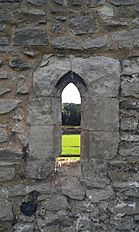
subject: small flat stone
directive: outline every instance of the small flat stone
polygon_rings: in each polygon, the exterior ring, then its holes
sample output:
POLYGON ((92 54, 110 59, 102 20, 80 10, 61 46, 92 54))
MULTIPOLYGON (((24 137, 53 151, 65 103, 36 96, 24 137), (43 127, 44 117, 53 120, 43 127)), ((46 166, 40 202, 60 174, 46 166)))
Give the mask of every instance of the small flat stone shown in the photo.
POLYGON ((52 43, 53 47, 57 48, 66 49, 72 49, 77 50, 81 49, 81 48, 80 44, 76 41, 69 37, 57 37, 56 39, 52 40, 52 43))
POLYGON ((1 100, 0 101, 0 114, 4 114, 8 113, 13 110, 17 107, 18 101, 14 99, 3 99, 1 100))
POLYGON ((111 3, 117 6, 124 5, 126 6, 135 4, 135 0, 111 0, 111 3))
POLYGON ((8 76, 7 73, 8 75, 7 71, 0 71, 0 79, 7 79, 8 76))
POLYGON ((17 59, 14 59, 9 62, 10 67, 11 67, 17 70, 24 71, 31 68, 30 64, 26 63, 21 60, 17 59))
POLYGON ((6 200, 1 200, 0 203, 0 220, 3 221, 12 221, 14 218, 12 210, 12 206, 11 203, 6 200))
POLYGON ((107 41, 107 35, 99 37, 98 37, 94 39, 89 39, 89 38, 84 40, 83 43, 83 48, 85 49, 96 48, 100 48, 106 45, 107 41))
POLYGON ((0 87, 0 96, 1 96, 6 93, 11 91, 12 90, 6 87, 0 87))
POLYGON ((0 125, 0 142, 6 142, 8 140, 8 136, 4 126, 2 125, 0 125))
POLYGON ((27 0, 27 2, 33 5, 38 6, 42 6, 46 4, 47 2, 47 0, 27 0))

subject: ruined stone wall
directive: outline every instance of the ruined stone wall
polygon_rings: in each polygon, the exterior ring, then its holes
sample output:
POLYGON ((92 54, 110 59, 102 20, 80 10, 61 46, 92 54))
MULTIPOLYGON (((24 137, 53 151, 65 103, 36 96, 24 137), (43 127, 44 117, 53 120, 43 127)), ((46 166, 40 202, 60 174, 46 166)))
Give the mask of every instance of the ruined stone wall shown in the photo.
POLYGON ((8 0, 0 0, 0 232, 112 232, 127 231, 134 232, 139 231, 139 137, 139 6, 138 0, 8 0), (73 163, 69 166, 61 166, 55 161, 61 150, 61 93, 63 89, 69 82, 73 82, 80 91, 82 103, 81 116, 81 158, 80 163, 73 163))

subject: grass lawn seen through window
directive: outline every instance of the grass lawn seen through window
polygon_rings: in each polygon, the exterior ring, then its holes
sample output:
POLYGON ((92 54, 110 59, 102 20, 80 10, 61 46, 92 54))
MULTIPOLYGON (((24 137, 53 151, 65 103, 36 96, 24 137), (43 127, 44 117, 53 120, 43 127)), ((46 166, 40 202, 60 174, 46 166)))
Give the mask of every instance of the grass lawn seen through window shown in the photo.
POLYGON ((76 157, 76 159, 80 159, 80 134, 69 134, 67 135, 62 135, 62 153, 60 157, 71 158, 76 157))

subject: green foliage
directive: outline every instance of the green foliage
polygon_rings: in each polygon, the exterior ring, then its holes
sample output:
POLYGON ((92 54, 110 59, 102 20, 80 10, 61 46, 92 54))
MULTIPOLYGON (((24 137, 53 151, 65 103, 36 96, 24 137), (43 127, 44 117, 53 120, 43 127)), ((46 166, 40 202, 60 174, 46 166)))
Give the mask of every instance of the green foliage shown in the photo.
POLYGON ((62 109, 62 125, 69 125, 76 126, 80 126, 81 115, 80 110, 80 104, 70 103, 64 103, 62 109))

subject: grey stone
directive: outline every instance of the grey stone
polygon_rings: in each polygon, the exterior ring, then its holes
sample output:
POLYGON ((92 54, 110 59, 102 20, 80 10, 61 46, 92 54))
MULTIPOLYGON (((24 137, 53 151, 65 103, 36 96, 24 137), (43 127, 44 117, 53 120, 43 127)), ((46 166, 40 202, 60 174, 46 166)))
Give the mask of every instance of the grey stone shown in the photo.
POLYGON ((112 190, 111 186, 107 186, 105 189, 99 190, 88 190, 86 191, 86 195, 90 200, 92 203, 96 203, 103 200, 107 200, 113 198, 114 198, 113 188, 112 190))
POLYGON ((18 101, 14 99, 3 99, 1 100, 0 101, 0 114, 4 114, 8 113, 16 108, 19 101, 18 101))
POLYGON ((120 65, 118 60, 106 57, 100 56, 96 56, 98 57, 82 58, 74 58, 74 56, 71 60, 72 67, 72 71, 76 73, 82 77, 86 83, 88 88, 89 95, 101 96, 106 97, 117 97, 118 95, 119 90, 120 74, 120 65))
POLYGON ((12 159, 14 163, 17 159, 17 161, 21 159, 21 151, 17 150, 13 150, 13 149, 7 147, 7 148, 2 149, 1 147, 0 152, 0 159, 5 160, 7 160, 11 162, 12 159))
POLYGON ((37 69, 33 75, 33 90, 37 96, 54 96, 54 94, 55 86, 57 82, 62 76, 70 71, 71 67, 69 58, 51 57, 49 59, 48 65, 37 69), (54 71, 57 70, 57 72, 54 71))
POLYGON ((68 204, 67 200, 65 196, 58 195, 54 195, 53 197, 45 202, 44 201, 43 208, 44 206, 47 210, 51 211, 55 211, 66 210, 68 209, 68 204))
MULTIPOLYGON (((54 160, 56 157, 54 153, 55 152, 54 143, 53 145, 54 137, 54 126, 32 126, 30 127, 29 140, 29 146, 30 156, 34 157, 32 158, 50 159, 50 158, 54 160), (47 150, 46 148, 47 146, 47 150)), ((59 155, 58 153, 57 155, 59 155)))
POLYGON ((104 47, 107 43, 107 35, 103 35, 105 36, 101 36, 94 39, 89 39, 89 38, 84 40, 83 43, 83 48, 86 49, 95 48, 99 48, 104 47))
POLYGON ((136 118, 132 117, 130 118, 122 118, 120 124, 120 128, 123 130, 127 130, 132 131, 133 130, 137 130, 138 122, 138 120, 136 118))
POLYGON ((5 127, 6 126, 0 125, 0 142, 6 142, 8 140, 8 136, 6 130, 5 131, 5 127))
POLYGON ((4 8, 0 9, 0 19, 1 23, 3 20, 5 22, 12 21, 12 12, 8 9, 2 9, 4 8))
POLYGON ((0 220, 3 221, 12 221, 14 218, 13 214, 12 207, 11 203, 6 200, 2 200, 1 202, 0 200, 0 220))
POLYGON ((32 99, 30 99, 28 106, 28 110, 27 123, 30 125, 38 126, 39 125, 52 125, 61 124, 61 98, 47 97, 41 97, 35 98, 37 97, 32 97, 32 99))
POLYGON ((71 5, 76 6, 82 6, 83 4, 83 0, 71 0, 71 5))
POLYGON ((82 134, 82 141, 81 145, 82 153, 82 158, 84 159, 85 157, 91 160, 91 158, 104 159, 113 159, 117 154, 119 143, 119 133, 117 132, 102 132, 104 131, 98 132, 87 132, 83 131, 82 134))
POLYGON ((124 48, 133 48, 133 44, 132 33, 125 30, 121 31, 114 32, 111 34, 113 43, 113 49, 124 48))
POLYGON ((71 199, 79 200, 83 200, 84 196, 85 196, 85 192, 84 188, 77 184, 78 185, 72 185, 69 183, 70 184, 66 186, 66 185, 62 187, 62 194, 67 196, 71 199))
POLYGON ((86 15, 82 16, 76 16, 70 17, 69 21, 69 25, 71 29, 76 35, 87 34, 93 33, 97 31, 98 30, 97 26, 96 19, 90 16, 86 15))
POLYGON ((0 79, 7 79, 8 76, 6 75, 8 74, 7 71, 0 71, 0 79))
POLYGON ((124 5, 128 5, 126 6, 131 5, 135 4, 135 0, 111 0, 112 3, 117 6, 124 5))
POLYGON ((9 44, 9 40, 7 36, 3 36, 1 37, 0 35, 0 45, 4 45, 4 46, 9 44))
POLYGON ((109 178, 113 181, 126 181, 130 180, 130 173, 128 172, 129 168, 129 164, 128 166, 127 162, 119 160, 113 160, 112 162, 111 160, 108 171, 109 178))
POLYGON ((29 92, 29 86, 27 84, 24 76, 20 76, 17 86, 17 93, 24 94, 30 93, 29 92))
POLYGON ((64 0, 54 0, 54 2, 62 6, 64 5, 64 0))
POLYGON ((131 35, 133 39, 134 48, 135 47, 137 47, 138 49, 139 45, 139 29, 133 29, 135 30, 131 30, 131 35))
POLYGON ((13 231, 18 232, 33 232, 34 231, 34 227, 33 223, 30 223, 26 224, 28 223, 23 224, 19 223, 17 224, 13 227, 13 231))
POLYGON ((28 178, 36 179, 40 180, 44 180, 45 179, 50 175, 54 173, 55 169, 54 170, 55 166, 55 162, 54 160, 42 159, 42 158, 39 160, 32 160, 27 162, 27 173, 26 173, 28 178))
POLYGON ((19 59, 12 59, 9 63, 10 67, 14 68, 15 69, 20 71, 24 71, 30 69, 31 68, 30 64, 26 63, 19 59))
POLYGON ((34 27, 33 29, 33 25, 31 26, 30 24, 30 26, 22 28, 20 28, 15 31, 14 38, 14 45, 22 45, 20 46, 24 45, 28 46, 29 45, 48 45, 48 41, 46 29, 44 28, 45 29, 38 27, 34 27))
POLYGON ((139 102, 136 100, 124 100, 120 102, 120 108, 123 109, 134 110, 138 111, 139 109, 139 102))
POLYGON ((35 51, 32 50, 33 51, 29 50, 23 50, 23 53, 29 57, 34 58, 37 54, 39 52, 35 51))
POLYGON ((139 98, 139 93, 138 91, 139 87, 139 83, 138 79, 133 80, 135 79, 131 80, 131 81, 126 80, 128 81, 123 81, 121 85, 121 96, 125 97, 129 96, 133 96, 134 97, 139 98))
POLYGON ((95 98, 90 98, 82 103, 82 111, 83 109, 82 118, 82 122, 81 128, 87 130, 85 129, 96 131, 114 132, 119 131, 119 104, 117 99, 111 98, 99 98, 93 97, 95 98))
POLYGON ((105 3, 105 0, 89 0, 89 7, 94 7, 102 5, 105 3))
POLYGON ((113 7, 109 6, 104 6, 98 10, 100 17, 103 19, 111 17, 115 16, 114 15, 113 7))
POLYGON ((80 42, 78 42, 72 38, 70 37, 57 37, 57 38, 52 40, 52 46, 55 48, 68 49, 72 49, 77 50, 81 49, 81 47, 79 43, 80 42))
POLYGON ((47 0, 27 0, 27 2, 33 5, 38 6, 42 6, 46 4, 47 4, 47 0))
POLYGON ((81 178, 80 181, 82 185, 83 183, 83 187, 84 186, 88 189, 103 189, 109 184, 109 180, 105 179, 98 179, 96 178, 92 179, 92 177, 87 177, 89 178, 81 178))
POLYGON ((127 66, 129 67, 124 67, 122 72, 124 76, 125 75, 130 75, 139 74, 139 67, 135 65, 130 66, 132 67, 127 66))
POLYGON ((2 86, 0 88, 0 96, 2 96, 2 95, 11 91, 12 90, 6 87, 2 86))
POLYGON ((124 157, 138 157, 139 155, 139 144, 138 143, 136 144, 132 143, 134 144, 130 144, 130 147, 125 148, 127 147, 121 147, 119 150, 119 154, 124 157))
POLYGON ((15 169, 12 163, 6 162, 1 162, 0 165, 0 182, 9 181, 9 180, 13 180, 15 176, 15 169))

